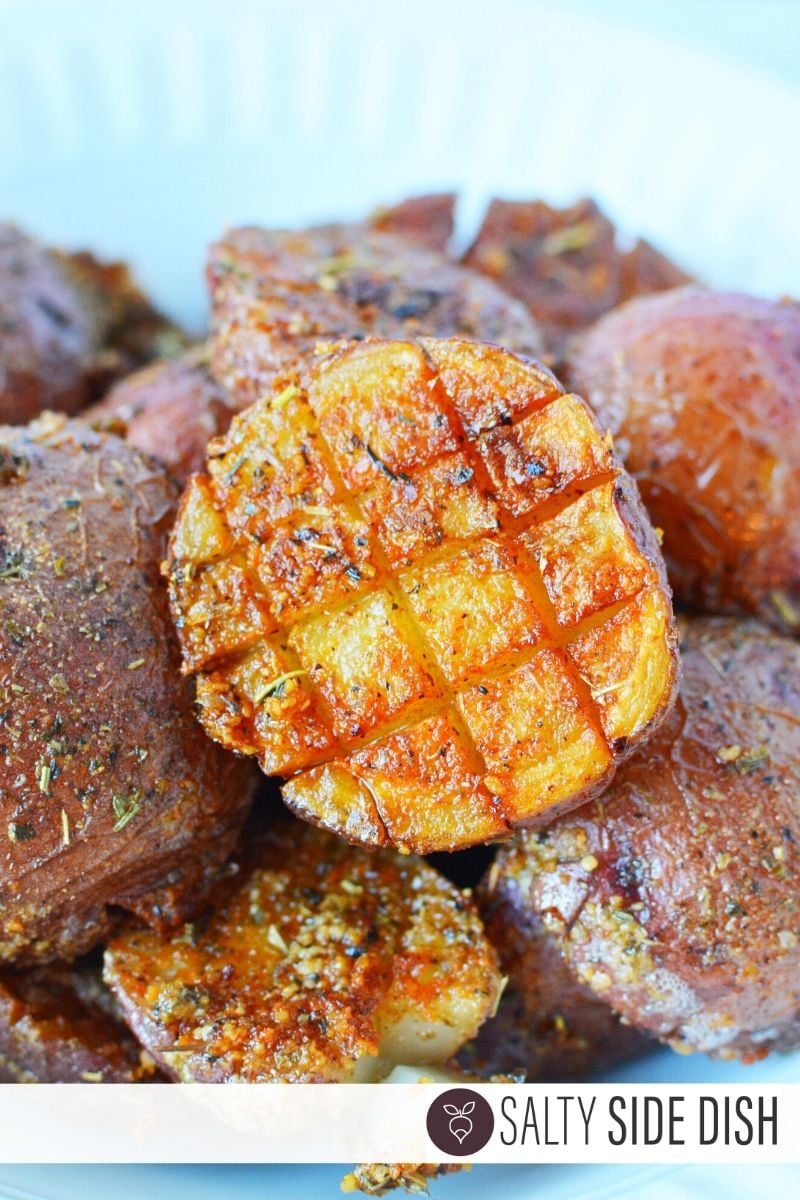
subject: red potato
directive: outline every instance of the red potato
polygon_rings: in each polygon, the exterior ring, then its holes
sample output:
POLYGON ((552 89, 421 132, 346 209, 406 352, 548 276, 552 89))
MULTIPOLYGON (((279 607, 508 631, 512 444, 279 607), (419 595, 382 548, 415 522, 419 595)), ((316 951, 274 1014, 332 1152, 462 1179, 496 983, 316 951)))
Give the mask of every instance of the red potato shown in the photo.
POLYGON ((498 855, 500 877, 516 878, 524 907, 547 931, 577 979, 636 1028, 667 1041, 682 1052, 697 1051, 748 1061, 800 1045, 800 674, 800 645, 753 622, 698 617, 683 629, 683 683, 676 707, 650 742, 622 767, 607 794, 498 855))
POLYGON ((191 689, 180 677, 179 658, 159 572, 178 492, 162 469, 117 438, 50 414, 29 427, 0 428, 0 714, 0 962, 69 959, 101 941, 124 909, 162 928, 181 919, 197 904, 231 850, 248 809, 254 779, 248 765, 220 751, 206 738, 194 717, 191 689))
POLYGON ((160 355, 176 351, 186 343, 182 333, 150 304, 122 263, 102 263, 88 253, 66 254, 45 247, 13 226, 0 224, 0 423, 25 423, 47 407, 74 413, 91 403, 113 379, 160 355))
POLYGON ((693 287, 634 301, 603 318, 575 347, 569 360, 569 382, 590 401, 602 425, 611 429, 618 449, 636 479, 652 520, 661 528, 670 581, 679 602, 704 612, 755 614, 783 632, 800 633, 800 306, 790 301, 777 302, 693 287))

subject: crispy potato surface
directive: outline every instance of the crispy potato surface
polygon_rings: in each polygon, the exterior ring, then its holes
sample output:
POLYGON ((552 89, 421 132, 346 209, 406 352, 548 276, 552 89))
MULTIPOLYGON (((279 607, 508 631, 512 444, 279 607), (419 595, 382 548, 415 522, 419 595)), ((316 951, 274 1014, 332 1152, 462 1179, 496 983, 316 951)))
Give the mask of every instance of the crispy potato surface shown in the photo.
POLYGON ((510 850, 525 905, 536 914, 582 982, 634 1026, 668 1041, 680 1051, 702 1050, 724 1058, 758 1059, 771 1049, 790 1049, 800 1044, 800 910, 798 906, 800 812, 800 646, 755 623, 698 617, 684 629, 682 688, 674 710, 650 742, 621 769, 608 793, 510 850))
POLYGON ((113 997, 104 989, 98 968, 53 965, 17 972, 5 971, 0 976, 0 1082, 49 1083, 82 1082, 143 1082, 157 1078, 155 1063, 135 1040, 114 1007, 113 997))
POLYGON ((572 335, 589 326, 603 314, 633 296, 670 289, 691 282, 691 278, 647 242, 639 239, 628 250, 619 244, 615 227, 592 200, 584 199, 564 209, 556 209, 541 201, 526 202, 493 200, 476 239, 464 258, 466 264, 496 280, 506 291, 522 300, 543 329, 546 347, 555 362, 560 362, 572 335))
POLYGON ((322 831, 285 819, 267 833, 249 839, 249 849, 215 890, 211 913, 169 937, 132 929, 113 938, 105 954, 105 976, 137 1036, 170 1075, 180 1081, 311 1082, 376 1080, 400 1063, 431 1064, 448 1061, 495 1007, 502 982, 472 901, 424 862, 389 852, 367 854, 322 831))
POLYGON ((150 305, 123 264, 103 264, 88 254, 64 254, 48 249, 13 226, 0 224, 0 423, 25 423, 47 407, 73 413, 89 404, 116 377, 183 343, 183 335, 150 305))
POLYGON ((590 400, 601 422, 610 428, 655 523, 664 529, 664 552, 677 600, 704 612, 755 614, 783 632, 800 633, 800 305, 688 287, 665 295, 637 300, 602 319, 573 350, 569 370, 570 383, 590 400))
POLYGON ((239 410, 269 392, 278 376, 297 368, 325 342, 370 335, 397 339, 422 334, 440 337, 455 335, 498 343, 514 351, 536 355, 542 345, 538 328, 526 308, 487 279, 406 238, 357 226, 334 225, 303 231, 267 231, 255 228, 234 229, 210 249, 207 273, 212 305, 214 337, 213 373, 239 410))
POLYGON ((609 782, 618 758, 647 736, 670 706, 676 671, 673 622, 658 548, 629 481, 580 398, 565 395, 549 371, 495 347, 455 340, 369 341, 345 346, 313 368, 304 382, 281 385, 236 420, 228 436, 211 445, 208 472, 189 482, 171 542, 170 591, 186 671, 196 674, 199 714, 209 734, 224 745, 257 757, 265 773, 288 777, 283 796, 293 811, 353 840, 425 853, 494 840, 520 825, 543 822, 609 782))
POLYGON ((126 908, 160 925, 181 919, 227 856, 246 812, 252 781, 250 767, 213 747, 193 718, 191 687, 180 679, 178 653, 159 570, 178 490, 160 468, 120 440, 49 414, 31 426, 0 429, 0 714, 0 961, 69 958, 98 942, 109 928, 115 909, 126 908))

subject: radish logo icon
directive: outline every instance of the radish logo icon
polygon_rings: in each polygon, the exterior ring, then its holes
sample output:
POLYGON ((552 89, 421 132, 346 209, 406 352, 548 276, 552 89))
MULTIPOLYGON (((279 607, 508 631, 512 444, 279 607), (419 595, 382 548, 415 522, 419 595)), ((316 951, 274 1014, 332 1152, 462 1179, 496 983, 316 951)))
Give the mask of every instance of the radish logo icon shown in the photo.
POLYGON ((443 1104, 444 1112, 450 1115, 449 1127, 450 1131, 457 1139, 460 1146, 473 1130, 473 1124, 468 1115, 475 1110, 475 1101, 471 1100, 464 1104, 463 1108, 459 1109, 455 1104, 443 1104))
POLYGON ((429 1136, 437 1149, 449 1155, 460 1156, 473 1154, 480 1150, 490 1141, 494 1128, 494 1118, 491 1106, 480 1093, 467 1088, 454 1088, 440 1094, 430 1105, 427 1116, 427 1128, 429 1136))

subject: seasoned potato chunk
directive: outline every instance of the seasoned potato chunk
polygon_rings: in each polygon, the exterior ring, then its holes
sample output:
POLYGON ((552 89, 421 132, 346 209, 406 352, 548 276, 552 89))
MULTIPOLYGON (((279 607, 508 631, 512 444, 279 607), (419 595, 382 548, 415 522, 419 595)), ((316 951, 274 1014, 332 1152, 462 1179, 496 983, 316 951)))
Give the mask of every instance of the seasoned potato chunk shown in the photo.
MULTIPOLYGON (((506 890, 513 884, 515 907, 544 932, 577 981, 634 1027, 666 1041, 682 1052, 703 1051, 725 1059, 755 1060, 773 1049, 794 1050, 800 1043, 800 915, 797 901, 800 876, 800 646, 754 622, 696 617, 682 629, 683 680, 674 710, 650 742, 623 766, 606 795, 501 851, 495 864, 506 890)), ((633 652, 621 655, 639 673, 633 652)), ((642 615, 651 602, 642 597, 642 615)))
POLYGON ((524 302, 543 329, 547 349, 554 360, 561 360, 571 335, 586 328, 604 314, 631 297, 671 289, 690 282, 692 278, 644 240, 637 240, 629 249, 620 244, 615 227, 594 201, 585 198, 563 209, 552 208, 543 201, 506 201, 497 199, 491 202, 482 227, 463 261, 500 283, 508 292, 524 302))
POLYGON ((426 340, 343 344, 290 385, 281 380, 210 448, 209 476, 196 476, 187 490, 172 540, 169 574, 173 615, 184 646, 184 670, 196 674, 200 717, 212 737, 259 760, 265 771, 285 777, 284 800, 302 817, 370 845, 390 844, 419 853, 453 849, 506 836, 514 827, 544 820, 608 783, 618 756, 642 740, 669 709, 676 676, 675 632, 658 546, 634 490, 582 400, 565 394, 547 370, 488 344, 426 340), (316 462, 325 491, 315 496, 308 472, 316 462), (271 503, 278 471, 282 503, 271 503), (498 450, 502 437, 516 450, 498 450))
POLYGON ((116 937, 106 951, 105 976, 137 1036, 171 1077, 180 1081, 309 1082, 377 1080, 398 1064, 433 1064, 448 1061, 494 1009, 502 987, 494 953, 485 938, 476 911, 467 897, 424 862, 387 852, 369 855, 323 832, 286 820, 268 833, 252 837, 247 855, 217 888, 207 917, 163 938, 135 928, 116 937))
POLYGON ((297 370, 327 342, 370 335, 394 339, 420 336, 477 338, 528 354, 540 354, 542 345, 537 325, 524 306, 489 279, 406 237, 361 226, 338 225, 300 231, 269 231, 256 228, 233 229, 211 248, 207 269, 214 332, 212 374, 239 410, 275 388, 276 379, 297 370))
POLYGON ((134 1083, 158 1079, 155 1063, 135 1040, 122 1020, 112 996, 102 984, 99 968, 86 965, 56 964, 17 972, 5 971, 0 976, 0 1082, 40 1083, 95 1082, 134 1083))

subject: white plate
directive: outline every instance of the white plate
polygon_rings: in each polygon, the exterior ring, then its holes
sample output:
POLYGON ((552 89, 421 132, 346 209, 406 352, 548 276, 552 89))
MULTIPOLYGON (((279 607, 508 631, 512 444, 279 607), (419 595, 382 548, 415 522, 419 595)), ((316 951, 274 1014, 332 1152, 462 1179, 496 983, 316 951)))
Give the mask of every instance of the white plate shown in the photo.
MULTIPOLYGON (((768 293, 800 291, 800 158, 796 151, 800 94, 693 48, 548 6, 517 1, 407 0, 401 5, 352 0, 348 3, 163 0, 0 0, 0 217, 12 217, 51 239, 129 258, 160 301, 199 328, 205 312, 201 275, 204 245, 226 224, 248 220, 288 224, 362 212, 374 204, 420 190, 455 187, 461 191, 460 236, 468 237, 489 194, 546 195, 557 201, 593 193, 629 231, 645 233, 713 283, 768 293)), ((0 1168, 0 1196, 93 1200, 110 1196, 219 1198, 335 1196, 340 1170, 309 1168, 0 1168)), ((506 1199, 539 1198, 725 1196, 733 1200, 758 1194, 764 1172, 618 1168, 483 1168, 436 1184, 437 1194, 459 1200, 503 1192, 506 1199)), ((776 1058, 749 1069, 674 1056, 665 1051, 630 1066, 617 1077, 651 1081, 795 1081, 799 1058, 776 1058)), ((788 1186, 786 1169, 775 1169, 775 1187, 788 1186)))

